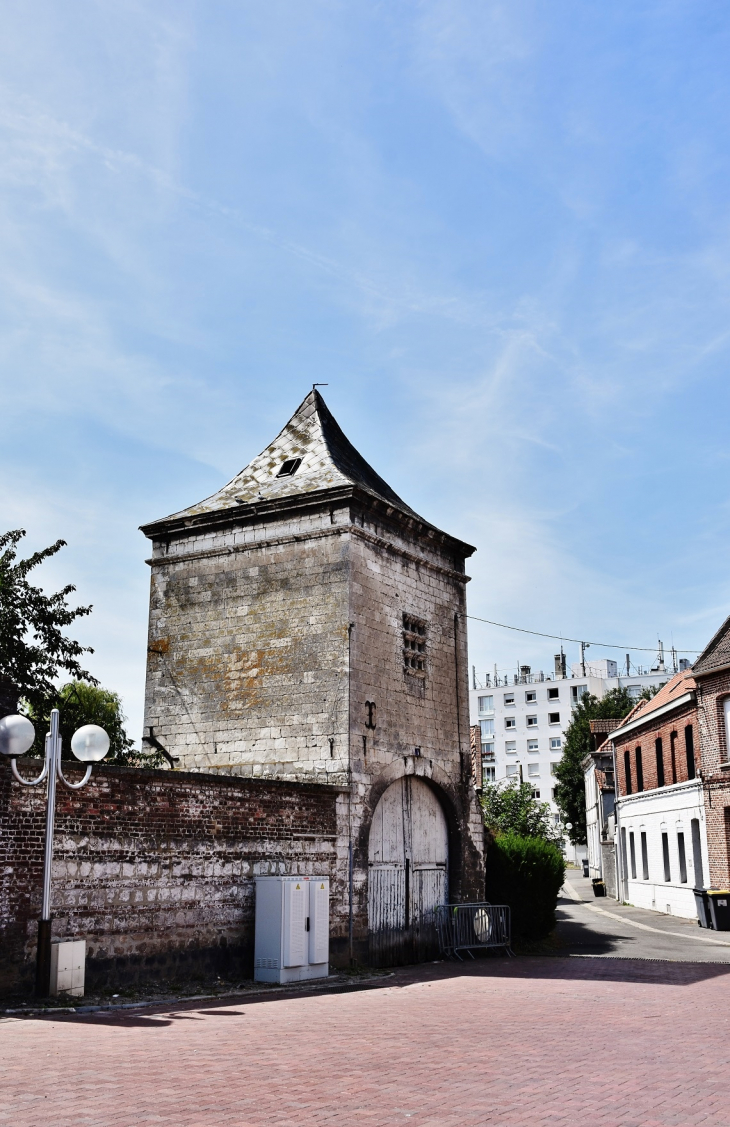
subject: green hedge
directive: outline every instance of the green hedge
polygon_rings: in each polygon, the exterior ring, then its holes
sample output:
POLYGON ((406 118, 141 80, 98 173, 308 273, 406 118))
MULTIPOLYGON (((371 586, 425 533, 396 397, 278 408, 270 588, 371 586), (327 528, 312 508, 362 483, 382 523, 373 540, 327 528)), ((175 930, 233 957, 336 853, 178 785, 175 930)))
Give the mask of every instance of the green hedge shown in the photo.
POLYGON ((565 859, 556 845, 537 837, 524 837, 512 832, 498 834, 488 848, 486 862, 486 899, 495 904, 507 904, 511 907, 513 937, 536 940, 545 936, 554 928, 557 897, 565 877, 565 859))

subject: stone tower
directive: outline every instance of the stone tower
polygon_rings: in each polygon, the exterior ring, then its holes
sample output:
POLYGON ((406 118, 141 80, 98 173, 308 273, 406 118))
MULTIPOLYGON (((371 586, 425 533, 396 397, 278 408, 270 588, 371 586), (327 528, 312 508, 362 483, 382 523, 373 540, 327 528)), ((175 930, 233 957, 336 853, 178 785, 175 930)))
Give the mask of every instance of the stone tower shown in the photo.
POLYGON ((470 769, 464 561, 475 549, 432 526, 408 507, 351 446, 315 389, 270 446, 215 495, 183 511, 142 527, 153 544, 145 721, 145 736, 160 742, 183 769, 281 779, 338 788, 339 829, 333 887, 333 956, 389 960, 388 951, 442 900, 483 899, 483 833, 470 769))

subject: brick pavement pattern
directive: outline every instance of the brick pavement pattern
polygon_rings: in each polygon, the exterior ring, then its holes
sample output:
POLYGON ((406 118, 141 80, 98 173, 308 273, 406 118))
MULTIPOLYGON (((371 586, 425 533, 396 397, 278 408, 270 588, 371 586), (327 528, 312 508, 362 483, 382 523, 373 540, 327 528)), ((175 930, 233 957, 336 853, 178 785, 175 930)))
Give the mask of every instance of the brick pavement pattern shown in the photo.
POLYGON ((438 965, 397 973, 373 989, 344 993, 302 993, 203 1005, 197 1004, 111 1016, 95 1014, 65 1018, 7 1019, 0 1022, 0 1122, 18 1127, 120 1127, 163 1124, 178 1127, 351 1124, 445 1127, 476 1124, 522 1127, 589 1124, 610 1127, 687 1127, 691 1124, 730 1126, 728 1013, 730 1009, 730 969, 727 965, 647 962, 615 959, 522 958, 513 962, 490 961, 463 967, 438 965))

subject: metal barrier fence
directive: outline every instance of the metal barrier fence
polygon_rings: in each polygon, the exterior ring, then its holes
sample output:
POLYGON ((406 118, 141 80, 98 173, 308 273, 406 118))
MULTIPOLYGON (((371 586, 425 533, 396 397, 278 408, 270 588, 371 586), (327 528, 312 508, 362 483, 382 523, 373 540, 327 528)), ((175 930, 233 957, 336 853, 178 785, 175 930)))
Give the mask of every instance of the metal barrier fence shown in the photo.
POLYGON ((478 949, 501 948, 511 957, 511 923, 509 906, 484 903, 442 905, 436 908, 436 922, 440 951, 443 955, 461 957, 459 951, 467 951, 473 959, 472 951, 478 949))

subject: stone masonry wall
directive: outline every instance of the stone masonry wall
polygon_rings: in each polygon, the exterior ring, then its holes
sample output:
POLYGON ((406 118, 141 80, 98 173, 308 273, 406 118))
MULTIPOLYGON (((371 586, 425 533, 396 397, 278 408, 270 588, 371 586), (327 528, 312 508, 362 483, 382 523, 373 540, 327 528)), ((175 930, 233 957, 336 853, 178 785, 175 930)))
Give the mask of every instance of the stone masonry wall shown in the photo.
MULTIPOLYGON (((126 769, 97 765, 90 783, 77 793, 58 786, 53 883, 54 936, 87 938, 87 980, 90 986, 217 969, 243 975, 251 972, 253 952, 254 875, 282 872, 329 876, 334 883, 333 906, 347 898, 337 886, 336 846, 338 793, 336 788, 175 772, 126 769)), ((41 893, 45 812, 45 788, 24 788, 12 779, 8 763, 1 763, 0 776, 0 992, 24 988, 32 981, 41 893)), ((335 914, 330 928, 334 938, 347 935, 347 921, 335 914)), ((27 778, 38 772, 38 761, 28 761, 19 767, 27 778)))
POLYGON ((153 548, 145 725, 184 768, 346 784, 347 775, 348 548, 348 510, 322 506, 318 511, 264 518, 154 542, 153 548))
POLYGON ((464 561, 420 535, 410 535, 404 521, 390 523, 374 514, 354 511, 351 547, 351 625, 350 738, 352 747, 355 937, 363 942, 367 933, 368 838, 374 810, 387 785, 406 774, 415 774, 427 781, 439 798, 450 828, 450 898, 483 899, 483 829, 472 776, 468 704, 464 561), (425 677, 418 677, 404 668, 403 614, 425 624, 425 677))

